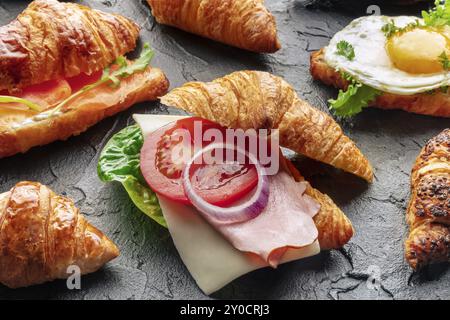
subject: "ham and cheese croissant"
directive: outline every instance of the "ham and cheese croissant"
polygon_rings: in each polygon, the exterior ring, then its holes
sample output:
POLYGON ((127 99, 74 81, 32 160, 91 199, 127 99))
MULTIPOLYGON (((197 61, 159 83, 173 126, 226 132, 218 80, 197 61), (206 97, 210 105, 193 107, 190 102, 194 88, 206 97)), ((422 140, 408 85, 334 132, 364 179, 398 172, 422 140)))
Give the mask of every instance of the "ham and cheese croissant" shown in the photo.
POLYGON ((246 129, 279 129, 281 145, 316 160, 332 165, 361 177, 370 182, 373 180, 373 171, 369 162, 353 142, 343 132, 337 123, 328 115, 312 107, 306 102, 299 99, 293 87, 281 78, 265 72, 251 71, 239 71, 207 83, 199 82, 191 82, 173 90, 160 99, 163 104, 185 110, 190 113, 216 122, 226 127, 246 129))
POLYGON ((57 195, 47 187, 35 182, 20 182, 9 191, 0 195, 0 283, 12 288, 24 287, 58 279, 63 279, 69 277, 68 266, 78 266, 82 274, 94 272, 119 255, 119 251, 115 244, 100 231, 87 222, 71 200, 65 197, 57 195))
MULTIPOLYGON (((85 91, 86 85, 98 82, 103 70, 115 70, 110 67, 121 55, 134 49, 139 32, 139 28, 134 22, 124 17, 95 10, 74 3, 61 3, 55 0, 37 0, 32 2, 18 18, 9 24, 0 28, 0 93, 1 97, 0 108, 0 158, 27 151, 32 147, 47 144, 57 140, 64 140, 73 135, 77 135, 103 119, 126 109, 139 102, 154 100, 168 91, 169 84, 162 71, 149 66, 151 56, 141 69, 136 68, 122 77, 115 77, 116 83, 105 83, 85 91), (38 105, 39 108, 30 109, 20 103, 3 101, 16 97, 38 105), (64 108, 59 109, 57 105, 75 96, 64 108), (50 109, 57 109, 55 113, 50 109)), ((133 64, 120 59, 121 64, 133 64)))
POLYGON ((275 52, 281 48, 277 35, 276 23, 272 14, 266 9, 262 0, 154 0, 147 0, 152 10, 153 15, 159 23, 173 26, 192 33, 250 51, 271 53, 275 52))
POLYGON ((422 150, 418 158, 412 171, 411 182, 411 200, 407 212, 407 221, 411 230, 408 238, 405 243, 405 252, 406 258, 412 268, 419 269, 428 264, 450 261, 450 129, 446 129, 436 137, 430 140, 422 150))
POLYGON ((6 89, 12 91, 49 80, 72 77, 82 73, 90 74, 96 71, 104 69, 118 57, 134 49, 139 35, 139 27, 132 21, 122 16, 103 12, 73 3, 61 3, 55 0, 35 0, 13 21, 8 25, 0 27, 0 91, 6 89))

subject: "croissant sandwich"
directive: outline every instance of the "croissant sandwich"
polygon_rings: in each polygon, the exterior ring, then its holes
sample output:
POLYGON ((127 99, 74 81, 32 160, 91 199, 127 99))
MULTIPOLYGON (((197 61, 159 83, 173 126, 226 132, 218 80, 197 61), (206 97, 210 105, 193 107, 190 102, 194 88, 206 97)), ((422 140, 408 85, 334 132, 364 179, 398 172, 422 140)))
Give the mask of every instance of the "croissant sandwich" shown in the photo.
POLYGON ((159 23, 176 27, 186 31, 230 45, 251 51, 258 52, 272 53, 278 51, 281 47, 277 35, 276 23, 272 14, 266 9, 262 0, 227 0, 223 1, 209 0, 147 0, 152 10, 153 15, 159 23))
POLYGON ((450 129, 447 129, 429 141, 422 150, 415 163, 411 177, 411 198, 407 213, 407 221, 410 227, 410 233, 405 243, 405 257, 413 269, 419 269, 429 264, 450 261, 450 129))
POLYGON ((373 181, 373 170, 369 162, 363 155, 352 140, 347 137, 337 123, 328 115, 312 107, 306 102, 299 99, 293 87, 281 78, 265 72, 251 71, 239 71, 207 83, 199 82, 191 82, 173 90, 160 99, 163 104, 181 109, 187 112, 216 122, 226 127, 246 129, 259 129, 263 128, 279 130, 281 145, 316 160, 323 162, 361 177, 369 182, 373 181))
POLYGON ((339 116, 352 116, 362 111, 364 107, 372 106, 384 109, 400 109, 408 112, 439 117, 450 117, 449 68, 447 35, 445 31, 449 23, 441 18, 442 12, 447 12, 450 7, 450 1, 435 1, 435 8, 423 12, 420 19, 413 16, 403 16, 391 17, 375 15, 362 17, 355 20, 342 30, 335 34, 327 47, 312 53, 310 70, 313 78, 340 89, 338 97, 329 101, 331 109, 339 116))
POLYGON ((20 182, 9 191, 0 195, 0 283, 12 288, 16 288, 39 284, 57 279, 64 279, 68 277, 68 267, 78 266, 82 274, 94 272, 119 255, 119 251, 115 244, 100 231, 87 222, 71 200, 65 197, 57 195, 47 187, 35 182, 20 182))
MULTIPOLYGON (((251 160, 254 166, 228 158, 223 162, 202 165, 196 162, 211 151, 232 150, 242 154, 252 154, 251 147, 257 145, 260 153, 264 148, 264 129, 270 129, 270 137, 280 136, 280 144, 348 170, 370 181, 373 175, 368 161, 331 118, 300 100, 291 86, 280 78, 264 72, 241 71, 209 83, 188 83, 161 98, 161 103, 188 111, 195 116, 133 115, 137 125, 129 126, 112 137, 100 155, 98 173, 102 181, 120 181, 138 208, 161 225, 168 228, 183 261, 201 289, 208 294, 217 290, 238 277, 253 270, 269 266, 275 268, 280 264, 318 254, 322 250, 342 248, 355 234, 351 222, 328 196, 315 189, 305 180, 292 163, 283 157, 278 146, 270 152, 270 164, 279 163, 274 170, 267 162, 263 165, 257 160, 251 160), (233 138, 222 143, 223 134, 250 132, 249 139, 255 138, 254 131, 259 139, 242 146, 233 138), (279 154, 279 160, 272 157, 279 154)), ((253 159, 268 159, 262 153, 253 159)))
POLYGON ((27 151, 32 147, 49 143, 58 140, 64 140, 73 135, 77 135, 104 118, 126 109, 136 103, 155 99, 167 91, 168 82, 164 74, 159 70, 149 66, 153 53, 146 45, 140 58, 134 61, 129 61, 122 55, 134 49, 139 33, 139 27, 132 21, 119 15, 106 13, 73 3, 61 3, 55 0, 35 0, 17 18, 9 24, 0 28, 0 158, 27 151))

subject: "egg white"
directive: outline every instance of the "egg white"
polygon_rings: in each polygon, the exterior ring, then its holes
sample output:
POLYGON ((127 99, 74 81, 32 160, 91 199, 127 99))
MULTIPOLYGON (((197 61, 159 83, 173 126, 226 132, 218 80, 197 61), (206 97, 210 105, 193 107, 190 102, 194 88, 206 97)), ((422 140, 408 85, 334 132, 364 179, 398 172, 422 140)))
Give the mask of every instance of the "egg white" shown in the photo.
POLYGON ((387 38, 382 31, 383 26, 393 20, 397 27, 401 27, 405 26, 409 23, 414 22, 419 18, 408 16, 393 17, 381 16, 369 16, 356 19, 345 28, 334 36, 330 42, 329 46, 325 48, 325 54, 324 58, 327 64, 339 71, 348 73, 360 82, 373 88, 386 92, 401 95, 411 95, 424 92, 446 86, 450 84, 449 72, 444 71, 440 73, 426 74, 411 74, 396 68, 390 59, 386 47, 387 38), (351 62, 345 57, 337 54, 337 44, 343 40, 348 42, 353 46, 355 53, 355 57, 351 62))

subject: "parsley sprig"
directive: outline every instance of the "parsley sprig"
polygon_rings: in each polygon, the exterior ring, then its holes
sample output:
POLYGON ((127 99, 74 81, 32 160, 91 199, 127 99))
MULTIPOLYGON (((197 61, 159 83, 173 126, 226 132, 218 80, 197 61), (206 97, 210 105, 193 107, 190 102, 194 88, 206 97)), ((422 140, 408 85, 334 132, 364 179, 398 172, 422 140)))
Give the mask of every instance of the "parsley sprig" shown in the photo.
POLYGON ((449 71, 450 69, 450 59, 448 57, 446 52, 444 50, 440 56, 439 55, 439 60, 442 65, 442 66, 445 71, 449 71))
POLYGON ((431 27, 441 27, 446 25, 450 25, 450 1, 445 1, 435 0, 435 7, 427 11, 422 11, 423 24, 421 24, 419 20, 417 20, 401 28, 396 26, 394 20, 392 20, 383 26, 382 30, 388 39, 389 38, 395 35, 410 31, 416 28, 431 27))
POLYGON ((347 58, 348 60, 353 61, 355 57, 355 53, 354 48, 351 44, 344 40, 341 40, 337 45, 337 54, 343 56, 347 58))
POLYGON ((441 26, 450 25, 450 1, 445 1, 443 2, 439 0, 435 0, 435 7, 427 12, 428 11, 422 11, 422 16, 424 20, 425 25, 438 27, 441 26))
POLYGON ((408 24, 404 27, 401 28, 396 26, 394 21, 392 18, 389 22, 382 27, 382 31, 388 39, 395 35, 399 35, 412 30, 418 28, 422 27, 419 20, 418 19, 408 24))

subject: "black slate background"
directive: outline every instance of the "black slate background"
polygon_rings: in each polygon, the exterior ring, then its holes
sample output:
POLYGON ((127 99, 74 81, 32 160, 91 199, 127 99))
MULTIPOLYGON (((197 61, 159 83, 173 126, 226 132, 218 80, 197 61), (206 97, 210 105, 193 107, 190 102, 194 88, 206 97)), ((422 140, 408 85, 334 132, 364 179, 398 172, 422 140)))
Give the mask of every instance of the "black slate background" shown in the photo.
MULTIPOLYGON (((296 163, 304 175, 319 189, 329 194, 351 219, 356 229, 356 236, 340 251, 324 252, 313 258, 284 265, 275 270, 260 270, 237 280, 212 296, 212 298, 311 299, 450 299, 450 272, 446 265, 435 266, 414 274, 403 259, 403 240, 406 234, 405 211, 409 195, 409 174, 415 158, 425 142, 450 124, 449 120, 408 114, 400 111, 389 112, 370 109, 351 120, 339 121, 348 135, 356 142, 372 163, 376 171, 375 184, 368 186, 357 178, 316 162, 296 156, 296 163), (370 285, 372 279, 380 281, 370 285)), ((167 114, 171 111, 157 103, 145 103, 115 117, 105 120, 80 136, 44 147, 34 149, 27 154, 0 160, 0 192, 6 191, 20 180, 37 180, 73 198, 92 223, 100 228, 116 242, 121 249, 121 256, 100 271, 82 278, 82 291, 67 291, 64 280, 14 291, 0 286, 0 299, 209 299, 198 288, 181 261, 168 232, 149 219, 135 208, 120 185, 101 183, 96 174, 96 166, 99 153, 107 140, 116 132, 131 122, 131 114, 139 112, 167 114)), ((144 0, 123 1, 115 0, 91 0, 78 2, 103 10, 120 13, 132 18, 142 26, 142 41, 150 41, 157 53, 153 64, 163 69, 174 87, 192 80, 207 81, 234 71, 244 69, 266 70, 283 77, 296 88, 300 96, 319 108, 327 110, 326 100, 335 95, 336 91, 312 81, 309 72, 309 53, 327 44, 331 36, 350 22, 354 17, 366 14, 367 5, 359 1, 320 1, 267 0, 267 5, 276 17, 283 49, 275 55, 257 55, 219 44, 155 23, 144 0), (333 2, 338 7, 328 7, 333 2)), ((0 1, 0 23, 5 24, 14 18, 30 1, 0 1)), ((420 6, 394 7, 380 5, 383 14, 418 14, 420 6)))

